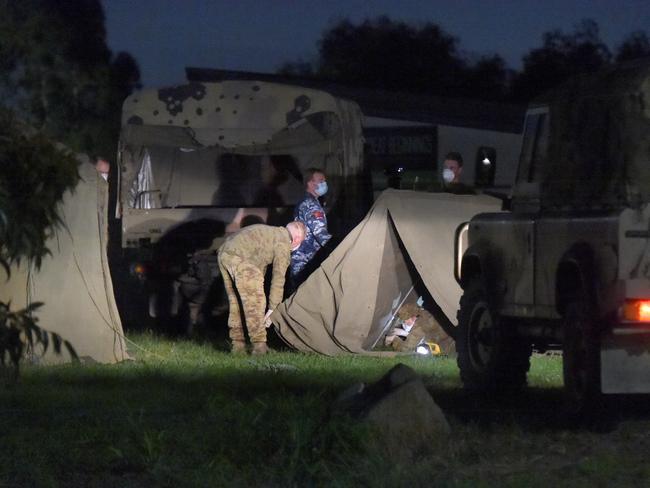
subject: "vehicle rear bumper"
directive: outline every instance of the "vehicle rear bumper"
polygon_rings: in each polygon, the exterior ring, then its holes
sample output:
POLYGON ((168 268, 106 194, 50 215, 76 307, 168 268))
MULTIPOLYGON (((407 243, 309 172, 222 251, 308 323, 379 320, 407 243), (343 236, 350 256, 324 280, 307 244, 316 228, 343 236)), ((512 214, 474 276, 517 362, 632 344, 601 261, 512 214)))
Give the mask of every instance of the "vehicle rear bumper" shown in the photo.
POLYGON ((619 394, 650 393, 650 330, 631 327, 616 329, 601 338, 601 392, 608 394, 619 394))

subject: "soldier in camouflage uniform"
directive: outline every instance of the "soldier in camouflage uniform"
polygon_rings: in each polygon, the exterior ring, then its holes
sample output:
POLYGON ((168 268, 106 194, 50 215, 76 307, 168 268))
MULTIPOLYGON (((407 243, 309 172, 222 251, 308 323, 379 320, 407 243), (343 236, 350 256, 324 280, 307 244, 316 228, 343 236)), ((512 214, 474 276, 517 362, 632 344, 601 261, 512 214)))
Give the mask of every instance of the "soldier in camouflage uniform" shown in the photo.
POLYGON ((267 352, 266 339, 266 328, 270 323, 269 318, 273 310, 280 302, 282 298, 286 271, 290 261, 290 253, 300 245, 306 235, 304 225, 299 222, 291 222, 286 227, 278 227, 259 224, 246 227, 229 237, 219 249, 218 260, 229 302, 229 312, 228 325, 233 352, 245 352, 246 346, 244 327, 242 323, 242 313, 249 338, 253 345, 253 354, 263 354, 267 352), (264 314, 266 302, 264 287, 264 278, 266 269, 269 264, 273 266, 272 278, 266 315, 264 314))
POLYGON ((300 247, 291 256, 291 276, 295 287, 306 278, 305 273, 307 264, 315 255, 332 237, 327 228, 327 219, 323 208, 318 199, 328 191, 325 173, 321 170, 316 168, 309 168, 306 173, 306 193, 304 199, 295 207, 294 219, 304 223, 307 230, 306 236, 300 247))

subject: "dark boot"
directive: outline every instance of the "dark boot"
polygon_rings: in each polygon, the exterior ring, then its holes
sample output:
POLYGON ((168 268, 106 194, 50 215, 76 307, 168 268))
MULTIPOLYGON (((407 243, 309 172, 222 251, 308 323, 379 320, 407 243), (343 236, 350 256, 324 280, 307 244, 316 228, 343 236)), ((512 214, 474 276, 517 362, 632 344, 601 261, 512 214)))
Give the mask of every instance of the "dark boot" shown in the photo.
POLYGON ((264 342, 256 342, 254 343, 253 344, 252 355, 263 355, 267 354, 269 350, 268 349, 267 344, 264 342))
POLYGON ((231 349, 231 353, 234 354, 244 354, 247 352, 246 349, 246 343, 245 341, 233 340, 232 342, 231 349))

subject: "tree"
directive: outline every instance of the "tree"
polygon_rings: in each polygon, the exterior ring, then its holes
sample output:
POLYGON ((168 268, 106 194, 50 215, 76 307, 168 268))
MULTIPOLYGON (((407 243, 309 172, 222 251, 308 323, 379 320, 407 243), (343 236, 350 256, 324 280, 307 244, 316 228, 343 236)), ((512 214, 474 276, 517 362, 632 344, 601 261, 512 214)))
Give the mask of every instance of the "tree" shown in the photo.
POLYGON ((602 68, 610 63, 611 57, 610 51, 600 38, 599 28, 596 22, 586 19, 577 26, 572 34, 565 34, 559 30, 547 32, 543 35, 543 46, 532 50, 524 56, 524 69, 514 80, 512 88, 512 98, 518 101, 526 102, 570 77, 577 74, 595 71, 602 68))
MULTIPOLYGON (((62 198, 64 193, 75 186, 79 178, 77 171, 77 161, 69 151, 60 148, 41 135, 16 122, 11 113, 1 110, 0 115, 0 268, 5 270, 0 273, 0 279, 5 280, 10 276, 10 266, 26 259, 39 268, 43 257, 50 253, 45 243, 54 228, 61 224, 57 211, 57 204, 62 198)), ((8 360, 13 363, 17 376, 19 361, 25 347, 40 344, 46 349, 51 342, 56 353, 60 351, 63 344, 74 358, 74 351, 69 343, 56 334, 50 333, 39 327, 34 313, 41 304, 35 302, 24 310, 12 311, 11 304, 0 301, 0 365, 5 366, 8 360)))
POLYGON ((279 68, 278 73, 282 75, 289 76, 294 76, 306 78, 311 78, 315 76, 313 63, 302 60, 299 60, 294 62, 286 62, 279 68))
POLYGON ((29 124, 75 150, 93 153, 115 153, 119 128, 119 115, 122 101, 139 83, 138 66, 130 55, 121 53, 114 57, 106 45, 103 10, 99 0, 23 0, 19 2, 0 0, 0 87, 1 103, 12 108, 29 124))
POLYGON ((636 31, 629 35, 618 48, 616 58, 616 62, 621 62, 645 58, 650 58, 650 41, 647 35, 644 31, 636 31))
POLYGON ((436 25, 428 24, 419 30, 402 22, 395 22, 383 16, 375 20, 367 20, 357 26, 347 21, 342 21, 327 32, 319 43, 319 74, 327 79, 342 80, 354 85, 397 91, 430 92, 451 87, 458 73, 462 68, 462 63, 457 55, 455 39, 445 33, 436 25))
POLYGON ((459 52, 457 39, 443 31, 440 27, 430 22, 418 27, 383 16, 373 20, 369 19, 357 24, 344 19, 325 31, 318 45, 318 60, 314 63, 297 62, 284 64, 280 73, 301 76, 311 76, 365 88, 436 95, 462 96, 486 99, 498 99, 505 91, 505 65, 499 56, 483 57, 475 66, 468 62, 459 52))
POLYGON ((504 99, 507 93, 508 83, 507 76, 508 72, 504 59, 497 55, 483 56, 472 66, 468 67, 465 73, 463 90, 462 95, 468 98, 479 98, 483 100, 495 101, 504 99))
MULTIPOLYGON (((136 61, 127 53, 112 54, 106 44, 103 9, 99 0, 0 0, 0 271, 9 274, 10 265, 26 260, 37 267, 49 251, 46 246, 47 238, 61 222, 57 214, 57 205, 66 191, 74 188, 78 178, 76 160, 68 150, 56 145, 51 141, 63 142, 69 149, 107 156, 116 151, 122 101, 139 83, 139 72, 136 61)), ((25 347, 39 344, 46 348, 51 344, 57 353, 64 345, 74 358, 72 347, 60 337, 39 327, 35 313, 41 304, 35 303, 22 310, 11 310, 11 303, 0 303, 0 364, 4 366, 8 360, 13 363, 17 374, 19 361, 25 347)))

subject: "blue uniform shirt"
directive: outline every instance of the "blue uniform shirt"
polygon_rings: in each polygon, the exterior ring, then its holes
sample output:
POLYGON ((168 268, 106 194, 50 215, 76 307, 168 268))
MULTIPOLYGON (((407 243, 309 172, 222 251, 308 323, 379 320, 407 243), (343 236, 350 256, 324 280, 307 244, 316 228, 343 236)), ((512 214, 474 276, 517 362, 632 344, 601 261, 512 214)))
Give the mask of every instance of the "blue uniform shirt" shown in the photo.
POLYGON ((298 274, 314 256, 319 249, 327 243, 331 236, 327 228, 327 219, 324 210, 317 198, 307 192, 302 201, 296 206, 293 219, 304 223, 306 228, 306 235, 304 240, 299 248, 291 254, 291 272, 294 276, 298 274))

